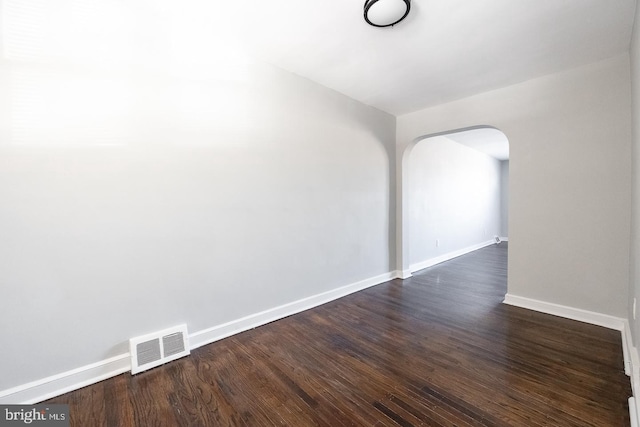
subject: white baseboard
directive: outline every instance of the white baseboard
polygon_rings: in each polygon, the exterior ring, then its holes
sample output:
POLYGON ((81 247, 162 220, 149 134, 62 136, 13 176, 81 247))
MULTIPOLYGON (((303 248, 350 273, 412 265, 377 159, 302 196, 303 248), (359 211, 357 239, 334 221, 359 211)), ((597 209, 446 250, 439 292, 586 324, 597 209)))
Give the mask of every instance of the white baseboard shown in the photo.
POLYGON ((505 294, 504 304, 516 306, 540 312, 596 325, 623 332, 625 319, 590 311, 580 309, 528 298, 509 294, 505 294))
MULTIPOLYGON (((124 353, 114 357, 65 372, 8 389, 0 391, 0 404, 34 404, 124 373, 131 370, 130 353, 124 353)), ((271 322, 318 306, 353 293, 403 276, 403 271, 394 271, 305 298, 197 332, 190 334, 189 339, 190 349, 194 349, 221 339, 271 322)))
POLYGON ((631 377, 632 373, 632 368, 633 364, 632 359, 632 354, 633 346, 631 337, 629 324, 627 320, 625 320, 623 329, 621 332, 621 336, 623 351, 623 355, 625 374, 631 377))
POLYGON ((454 251, 417 263, 410 265, 410 272, 412 273, 418 271, 455 258, 469 253, 474 251, 491 245, 496 243, 495 240, 490 240, 458 250, 454 251))
POLYGON ((509 238, 507 237, 500 237, 498 238, 502 241, 508 242, 509 240, 509 238))
POLYGON ((630 378, 632 389, 632 395, 629 399, 629 409, 631 424, 632 427, 640 427, 640 413, 638 412, 640 388, 640 358, 637 349, 633 344, 629 323, 626 319, 624 322, 624 328, 622 331, 622 339, 623 351, 625 362, 625 372, 630 378))
POLYGON ((629 410, 632 427, 640 427, 640 413, 638 412, 640 387, 640 358, 638 354, 637 348, 633 346, 628 320, 612 316, 580 309, 546 302, 538 300, 507 294, 503 303, 544 313, 558 316, 620 331, 622 343, 625 373, 630 378, 633 396, 629 398, 629 410))
POLYGON ((236 334, 283 318, 318 306, 353 293, 388 281, 397 277, 397 272, 392 272, 381 275, 352 284, 302 299, 277 307, 270 309, 203 330, 190 335, 189 339, 191 348, 194 349, 199 347, 236 334))
POLYGON ((405 279, 412 277, 412 273, 411 269, 407 269, 407 270, 396 271, 396 278, 405 279))
POLYGON ((131 369, 129 353, 125 353, 105 360, 48 377, 5 390, 0 391, 0 404, 34 404, 54 397, 98 382, 111 377, 127 372, 131 369))

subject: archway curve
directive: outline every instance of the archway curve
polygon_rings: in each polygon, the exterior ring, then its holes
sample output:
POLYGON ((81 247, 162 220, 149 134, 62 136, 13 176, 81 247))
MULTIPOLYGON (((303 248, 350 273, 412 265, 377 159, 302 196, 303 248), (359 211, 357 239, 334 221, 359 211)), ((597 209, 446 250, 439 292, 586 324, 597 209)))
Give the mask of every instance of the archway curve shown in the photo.
POLYGON ((409 216, 409 172, 410 174, 409 162, 410 156, 413 149, 419 142, 430 139, 435 137, 444 136, 475 130, 492 129, 502 133, 505 137, 509 145, 510 143, 509 137, 500 129, 494 126, 488 125, 475 125, 466 127, 448 130, 422 135, 414 138, 402 149, 400 158, 398 175, 399 181, 397 188, 399 190, 398 199, 399 212, 397 212, 397 228, 396 251, 398 276, 404 279, 412 276, 411 266, 410 249, 411 234, 409 216))

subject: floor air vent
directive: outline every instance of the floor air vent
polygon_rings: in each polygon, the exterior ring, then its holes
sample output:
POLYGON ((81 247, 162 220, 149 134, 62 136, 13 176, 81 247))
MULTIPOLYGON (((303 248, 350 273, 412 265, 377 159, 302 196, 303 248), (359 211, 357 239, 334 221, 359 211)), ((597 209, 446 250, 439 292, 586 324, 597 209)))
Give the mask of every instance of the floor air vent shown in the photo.
POLYGON ((134 374, 147 370, 160 365, 187 355, 190 353, 188 342, 188 335, 186 325, 180 325, 175 327, 133 338, 130 339, 131 368, 131 373, 134 374))

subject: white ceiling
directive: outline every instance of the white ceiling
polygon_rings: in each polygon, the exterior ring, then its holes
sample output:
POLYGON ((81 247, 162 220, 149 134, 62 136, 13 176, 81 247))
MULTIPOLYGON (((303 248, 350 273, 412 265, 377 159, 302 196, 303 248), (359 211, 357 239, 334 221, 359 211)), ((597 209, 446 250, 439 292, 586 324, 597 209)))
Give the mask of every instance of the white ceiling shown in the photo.
POLYGON ((367 104, 396 115, 402 114, 618 55, 628 50, 636 0, 413 0, 411 12, 406 20, 391 28, 374 28, 363 22, 363 0, 323 0, 319 1, 269 0, 246 0, 222 4, 203 2, 191 12, 206 20, 225 41, 284 69, 310 79, 367 104))
POLYGON ((494 128, 479 128, 445 135, 449 139, 461 144, 482 152, 501 161, 509 159, 509 143, 505 134, 494 128))

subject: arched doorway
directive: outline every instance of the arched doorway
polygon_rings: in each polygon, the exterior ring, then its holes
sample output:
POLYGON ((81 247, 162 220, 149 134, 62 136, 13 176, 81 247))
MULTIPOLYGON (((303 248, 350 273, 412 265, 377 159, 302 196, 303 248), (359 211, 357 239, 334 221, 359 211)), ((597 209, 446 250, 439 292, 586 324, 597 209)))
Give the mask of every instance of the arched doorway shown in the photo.
POLYGON ((508 138, 500 130, 490 126, 476 126, 426 135, 415 138, 402 154, 399 177, 399 220, 397 253, 402 278, 410 277, 412 272, 447 260, 495 242, 508 240, 508 138))

